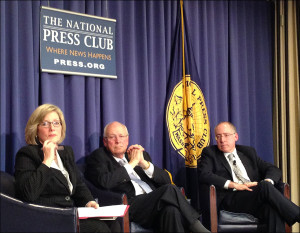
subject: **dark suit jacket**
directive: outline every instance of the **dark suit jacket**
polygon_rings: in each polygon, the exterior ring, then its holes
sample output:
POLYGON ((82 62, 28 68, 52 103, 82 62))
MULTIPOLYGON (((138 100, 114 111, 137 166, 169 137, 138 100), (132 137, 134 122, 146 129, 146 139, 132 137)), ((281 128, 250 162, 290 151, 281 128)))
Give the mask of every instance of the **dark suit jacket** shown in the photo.
POLYGON ((44 156, 41 145, 29 145, 20 149, 16 155, 15 172, 17 194, 20 199, 27 202, 49 206, 58 207, 62 207, 85 206, 90 201, 94 199, 86 185, 81 179, 80 174, 74 161, 74 157, 72 148, 65 145, 63 150, 59 150, 58 152, 65 167, 69 174, 71 182, 73 186, 73 190, 71 194, 69 190, 67 181, 63 174, 59 170, 49 167, 42 163, 44 156))
MULTIPOLYGON (((227 180, 233 180, 232 173, 231 169, 222 151, 220 151, 216 145, 212 145, 203 149, 201 157, 198 163, 198 173, 200 186, 202 184, 212 184, 216 186, 217 190, 217 196, 218 204, 220 204, 223 199, 228 192, 232 192, 232 189, 224 190, 224 185, 227 180)), ((271 178, 276 184, 281 178, 281 173, 280 169, 273 165, 264 161, 258 157, 255 149, 251 147, 246 146, 236 145, 237 153, 243 164, 251 181, 256 181, 258 182, 266 178, 271 178)))
MULTIPOLYGON (((86 172, 85 174, 87 179, 91 181, 95 185, 112 191, 121 192, 125 192, 129 199, 135 195, 135 190, 130 178, 125 168, 120 165, 113 157, 111 153, 103 147, 96 150, 88 157, 87 162, 86 172)), ((139 175, 141 179, 147 183, 153 190, 165 184, 171 184, 170 178, 167 172, 158 167, 154 165, 154 172, 152 180, 148 177, 141 167, 137 166, 134 168, 135 172, 139 175)), ((143 152, 144 159, 151 162, 151 158, 147 152, 143 152)), ((125 153, 126 158, 129 162, 127 153, 125 153)))

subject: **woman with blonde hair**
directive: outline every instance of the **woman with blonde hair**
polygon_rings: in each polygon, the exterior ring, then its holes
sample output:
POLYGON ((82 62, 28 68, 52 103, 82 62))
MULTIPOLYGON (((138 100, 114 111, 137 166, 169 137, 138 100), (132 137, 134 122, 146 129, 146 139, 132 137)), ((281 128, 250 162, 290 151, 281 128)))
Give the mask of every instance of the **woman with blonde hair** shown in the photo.
MULTIPOLYGON (((59 146, 65 138, 66 134, 66 125, 63 113, 59 107, 51 104, 44 104, 35 109, 28 121, 25 130, 25 140, 28 145, 23 147, 17 152, 15 164, 15 173, 17 194, 20 199, 27 202, 54 207, 84 207, 84 206, 97 208, 100 206, 95 202, 91 193, 85 184, 80 178, 80 174, 75 164, 73 151, 70 146, 59 146)), ((85 219, 79 221, 80 232, 101 232, 120 231, 119 224, 115 221, 107 222, 96 219, 85 219)))

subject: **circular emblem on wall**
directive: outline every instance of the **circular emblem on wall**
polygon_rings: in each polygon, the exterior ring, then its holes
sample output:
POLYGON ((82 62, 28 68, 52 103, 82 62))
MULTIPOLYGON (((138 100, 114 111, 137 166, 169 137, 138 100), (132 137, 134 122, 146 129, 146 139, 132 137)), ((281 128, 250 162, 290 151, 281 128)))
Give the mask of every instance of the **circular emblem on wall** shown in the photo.
POLYGON ((190 80, 190 76, 187 74, 185 80, 178 83, 175 87, 169 100, 166 112, 166 118, 170 141, 173 147, 185 160, 185 165, 188 167, 197 167, 197 160, 200 158, 203 148, 209 145, 210 137, 210 128, 206 105, 202 91, 196 83, 190 80))

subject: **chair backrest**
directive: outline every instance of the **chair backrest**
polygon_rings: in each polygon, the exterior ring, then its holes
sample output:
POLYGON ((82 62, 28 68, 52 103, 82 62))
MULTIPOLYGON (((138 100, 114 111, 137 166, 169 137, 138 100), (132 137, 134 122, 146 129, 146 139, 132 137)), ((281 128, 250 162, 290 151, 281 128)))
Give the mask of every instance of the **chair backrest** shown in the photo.
POLYGON ((16 192, 15 189, 15 180, 14 176, 10 175, 10 174, 3 171, 0 171, 0 192, 10 196, 13 197, 15 197, 16 192))
POLYGON ((11 197, 0 192, 0 212, 6 214, 0 214, 0 232, 71 232, 77 232, 77 208, 56 208, 26 203, 19 200, 11 197))
POLYGON ((6 214, 0 214, 0 232, 77 232, 77 208, 55 208, 31 204, 25 203, 17 199, 16 200, 15 180, 14 176, 10 175, 10 174, 0 170, 0 212, 6 214))

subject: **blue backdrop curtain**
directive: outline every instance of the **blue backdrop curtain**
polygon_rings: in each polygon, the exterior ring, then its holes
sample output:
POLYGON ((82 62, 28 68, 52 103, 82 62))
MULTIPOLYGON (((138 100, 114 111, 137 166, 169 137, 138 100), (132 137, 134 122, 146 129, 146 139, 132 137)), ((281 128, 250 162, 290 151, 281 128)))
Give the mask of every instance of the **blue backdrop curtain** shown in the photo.
MULTIPOLYGON (((45 103, 57 104, 64 112, 67 125, 67 134, 64 144, 72 145, 77 160, 84 158, 101 144, 103 127, 109 122, 116 120, 126 124, 130 134, 130 144, 141 144, 151 155, 155 164, 164 168, 164 146, 165 104, 167 96, 167 86, 172 60, 172 45, 175 39, 177 9, 179 5, 177 1, 101 1, 97 0, 67 1, 0 1, 1 32, 1 170, 13 173, 15 155, 18 149, 25 144, 24 131, 29 116, 38 105, 45 103), (100 78, 44 73, 39 71, 39 14, 41 5, 88 14, 117 19, 116 34, 117 80, 100 78)), ((201 88, 204 94, 213 136, 213 128, 219 121, 230 120, 236 125, 240 135, 240 143, 256 147, 259 154, 263 159, 273 162, 272 133, 272 85, 273 3, 269 1, 244 1, 184 1, 186 16, 190 31, 189 35, 201 81, 201 88)), ((212 137, 211 143, 216 143, 212 137)), ((176 176, 176 171, 171 172, 176 176)))

